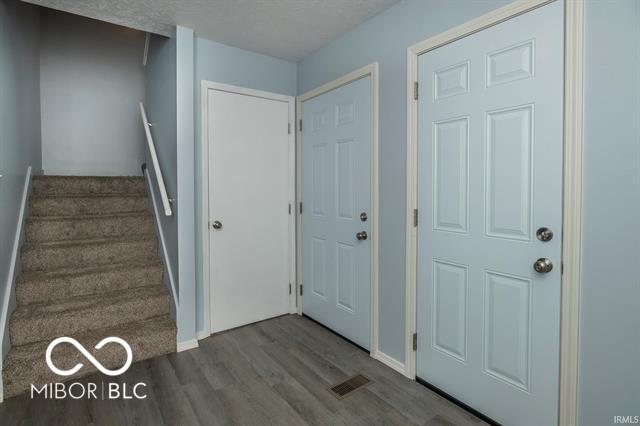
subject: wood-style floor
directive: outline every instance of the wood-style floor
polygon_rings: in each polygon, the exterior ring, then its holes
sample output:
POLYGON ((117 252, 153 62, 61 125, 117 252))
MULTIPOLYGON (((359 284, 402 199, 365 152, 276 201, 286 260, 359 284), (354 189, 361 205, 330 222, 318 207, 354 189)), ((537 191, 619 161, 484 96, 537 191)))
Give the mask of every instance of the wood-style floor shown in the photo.
MULTIPOLYGON (((200 341, 198 349, 168 355, 133 364, 117 381, 131 383, 147 382, 147 398, 142 400, 48 400, 28 395, 11 398, 0 405, 0 425, 56 425, 134 425, 206 425, 227 424, 250 425, 406 425, 480 425, 484 423, 452 403, 369 357, 366 353, 310 320, 299 316, 289 315, 221 333, 200 341), (373 382, 340 401, 326 389, 358 373, 366 376, 373 382)), ((95 375, 84 380, 93 382, 108 381, 107 376, 95 375)))

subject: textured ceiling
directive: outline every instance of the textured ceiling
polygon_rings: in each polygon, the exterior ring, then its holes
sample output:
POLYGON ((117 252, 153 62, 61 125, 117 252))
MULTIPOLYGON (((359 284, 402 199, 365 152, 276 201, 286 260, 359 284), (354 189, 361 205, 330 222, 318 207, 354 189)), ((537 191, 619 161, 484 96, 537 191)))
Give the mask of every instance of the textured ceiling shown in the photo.
POLYGON ((399 0, 22 0, 27 2, 145 31, 171 36, 173 26, 180 25, 193 28, 198 36, 241 48, 292 61, 297 61, 328 43, 334 38, 396 3, 399 0))

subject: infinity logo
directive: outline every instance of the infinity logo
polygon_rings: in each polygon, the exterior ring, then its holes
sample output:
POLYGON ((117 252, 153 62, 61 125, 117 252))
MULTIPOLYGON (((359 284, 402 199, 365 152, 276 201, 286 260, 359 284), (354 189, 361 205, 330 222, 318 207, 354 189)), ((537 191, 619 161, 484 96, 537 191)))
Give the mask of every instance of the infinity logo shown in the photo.
POLYGON ((51 353, 56 346, 61 343, 69 343, 76 347, 101 373, 111 376, 116 376, 125 372, 131 365, 133 356, 131 348, 127 342, 120 338, 116 337, 107 337, 100 341, 94 348, 100 349, 107 344, 114 342, 120 344, 125 350, 127 354, 127 361, 120 369, 114 370, 110 370, 106 368, 98 361, 75 339, 68 337, 59 337, 52 341, 49 345, 46 352, 46 362, 50 369, 55 373, 61 376, 69 376, 74 374, 82 368, 83 364, 79 363, 69 370, 62 370, 57 368, 53 363, 51 359, 51 353))

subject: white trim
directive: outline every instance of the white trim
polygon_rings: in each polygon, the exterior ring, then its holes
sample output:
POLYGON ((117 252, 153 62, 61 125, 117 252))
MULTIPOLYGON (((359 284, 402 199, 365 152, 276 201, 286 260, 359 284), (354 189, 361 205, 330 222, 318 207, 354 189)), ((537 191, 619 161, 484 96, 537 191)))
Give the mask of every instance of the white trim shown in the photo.
POLYGON ((376 353, 372 353, 372 357, 387 366, 401 374, 405 375, 405 365, 388 355, 382 352, 378 351, 376 353))
POLYGON ((169 257, 167 246, 160 220, 160 215, 159 210, 153 189, 152 183, 148 169, 145 168, 145 175, 151 199, 153 210, 155 217, 155 221, 162 251, 163 258, 170 284, 170 287, 175 308, 177 313, 179 304, 177 288, 176 288, 174 275, 169 257))
MULTIPOLYGON (((31 184, 32 174, 32 167, 29 166, 26 173, 17 224, 12 247, 11 256, 5 287, 5 292, 3 300, 2 310, 0 314, 0 372, 2 371, 4 358, 2 353, 2 349, 4 345, 5 330, 8 325, 9 309, 9 304, 16 280, 17 272, 19 268, 18 264, 20 249, 23 233, 25 219, 27 215, 27 202, 31 184)), ((0 376, 0 402, 3 402, 3 380, 0 376)))
POLYGON ((186 350, 194 349, 199 347, 199 344, 197 339, 192 339, 182 342, 177 342, 176 351, 179 352, 188 351, 186 350))
MULTIPOLYGON (((379 259, 378 255, 379 249, 379 177, 378 167, 379 149, 378 145, 379 131, 379 67, 377 62, 365 66, 303 94, 296 99, 296 119, 301 119, 303 102, 364 77, 371 76, 371 154, 371 175, 370 179, 371 193, 371 287, 371 318, 370 351, 371 357, 378 353, 379 335, 378 313, 379 309, 378 297, 379 289, 379 259)), ((299 211, 299 203, 302 199, 301 170, 302 163, 301 154, 301 149, 297 149, 296 164, 296 185, 297 189, 296 208, 296 223, 298 231, 297 246, 298 269, 297 274, 298 280, 295 292, 298 298, 297 311, 302 316, 303 296, 299 296, 299 286, 302 280, 302 217, 299 211)), ((302 133, 298 124, 296 127, 298 146, 302 144, 302 133)))
MULTIPOLYGON (((202 204, 201 232, 203 233, 202 242, 203 312, 203 329, 197 332, 198 339, 207 338, 211 333, 211 311, 210 300, 211 292, 209 254, 210 239, 209 226, 209 154, 208 131, 208 90, 215 90, 279 101, 288 103, 289 124, 295 128, 295 98, 291 96, 210 81, 201 80, 201 144, 202 190, 201 194, 202 204)), ((296 262, 295 249, 295 185, 295 132, 292 127, 288 142, 290 146, 290 190, 289 199, 292 206, 292 213, 289 218, 290 242, 289 242, 290 262, 289 279, 293 288, 295 281, 296 262)), ((296 302, 295 291, 292 291, 289 300, 289 313, 296 313, 296 302)))
POLYGON ((470 35, 474 33, 495 25, 521 14, 525 13, 556 0, 518 0, 504 6, 453 28, 410 46, 406 51, 418 56, 429 51, 470 35))
MULTIPOLYGON (((565 104, 564 179, 563 228, 564 229, 563 250, 564 273, 562 277, 560 393, 559 418, 561 425, 576 425, 578 334, 581 254, 580 250, 581 232, 582 127, 583 117, 583 50, 584 0, 565 1, 565 86, 564 100, 565 104)), ((416 255, 417 231, 413 224, 413 211, 417 206, 417 104, 414 99, 413 86, 418 74, 417 60, 419 55, 549 3, 554 0, 519 0, 409 47, 407 53, 406 107, 407 113, 407 195, 406 218, 406 281, 405 376, 414 379, 416 372, 416 354, 413 350, 412 336, 416 329, 416 255)))
POLYGON ((583 87, 584 67, 584 1, 565 1, 565 54, 564 161, 563 268, 562 285, 560 360, 560 401, 559 424, 573 426, 577 424, 577 409, 579 340, 580 294, 581 281, 582 175, 583 128, 584 110, 583 87))

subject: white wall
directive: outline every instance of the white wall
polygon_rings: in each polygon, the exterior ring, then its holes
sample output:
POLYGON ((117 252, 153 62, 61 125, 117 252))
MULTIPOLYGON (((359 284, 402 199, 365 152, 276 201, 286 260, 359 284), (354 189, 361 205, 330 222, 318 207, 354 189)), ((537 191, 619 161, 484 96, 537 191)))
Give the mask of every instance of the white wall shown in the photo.
POLYGON ((94 20, 43 8, 41 19, 41 49, 40 66, 42 145, 42 161, 45 174, 80 175, 141 175, 140 165, 143 161, 145 140, 137 103, 145 98, 144 72, 142 65, 144 42, 144 33, 94 20))

